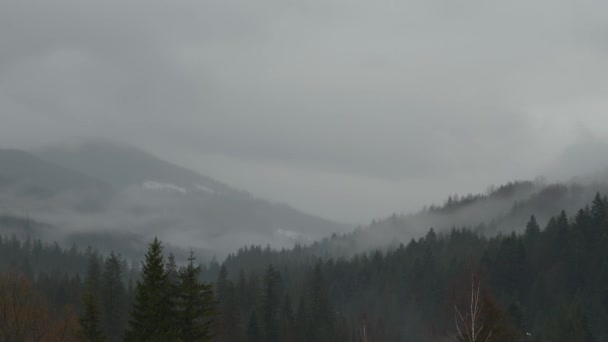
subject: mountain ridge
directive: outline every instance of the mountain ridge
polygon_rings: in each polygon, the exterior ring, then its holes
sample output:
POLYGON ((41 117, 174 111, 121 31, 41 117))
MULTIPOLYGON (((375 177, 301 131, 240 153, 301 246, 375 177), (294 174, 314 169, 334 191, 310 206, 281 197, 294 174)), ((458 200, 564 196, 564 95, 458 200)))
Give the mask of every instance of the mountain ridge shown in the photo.
POLYGON ((28 196, 27 192, 10 191, 0 187, 0 207, 3 212, 20 216, 31 215, 33 219, 55 227, 44 231, 62 232, 49 237, 70 243, 77 239, 80 243, 89 240, 93 243, 102 237, 106 242, 114 234, 141 244, 144 236, 158 236, 175 246, 198 247, 208 250, 208 255, 223 255, 248 243, 267 244, 277 248, 292 246, 296 242, 310 242, 331 234, 350 230, 350 226, 302 212, 286 204, 270 202, 224 184, 209 177, 163 160, 135 147, 113 144, 90 143, 68 149, 53 148, 31 152, 16 150, 8 154, 13 158, 3 158, 0 150, 0 174, 22 175, 18 183, 15 177, 3 177, 9 185, 19 184, 23 188, 43 188, 46 183, 54 190, 47 196, 28 196))

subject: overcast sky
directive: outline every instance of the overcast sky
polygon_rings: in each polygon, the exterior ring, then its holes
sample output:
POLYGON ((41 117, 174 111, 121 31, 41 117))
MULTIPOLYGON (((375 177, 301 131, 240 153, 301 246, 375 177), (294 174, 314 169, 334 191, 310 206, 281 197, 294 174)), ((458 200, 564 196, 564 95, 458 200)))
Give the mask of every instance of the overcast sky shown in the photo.
POLYGON ((469 0, 370 1, 366 0, 284 0, 100 1, 64 0, 42 1, 6 0, 0 1, 0 146, 30 148, 65 140, 98 137, 128 142, 262 197, 288 203, 299 209, 341 221, 361 223, 390 214, 418 210, 426 203, 439 202, 451 193, 482 192, 488 185, 539 176, 576 143, 600 146, 608 140, 608 0, 521 0, 503 1, 469 0))

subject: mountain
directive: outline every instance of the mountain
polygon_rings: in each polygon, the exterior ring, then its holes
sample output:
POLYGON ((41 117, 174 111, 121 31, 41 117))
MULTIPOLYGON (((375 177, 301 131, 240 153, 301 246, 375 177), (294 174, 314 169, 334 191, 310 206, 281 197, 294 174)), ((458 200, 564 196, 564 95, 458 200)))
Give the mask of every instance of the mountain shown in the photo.
POLYGON ((147 183, 151 187, 161 188, 164 184, 175 189, 196 189, 206 191, 222 193, 243 193, 203 175, 160 159, 142 150, 132 146, 104 141, 94 141, 72 146, 57 146, 44 149, 36 154, 41 158, 51 162, 93 177, 119 188, 147 183))
POLYGON ((51 235, 45 237, 61 240, 68 244, 74 242, 104 246, 124 246, 123 254, 144 248, 150 236, 158 236, 171 245, 185 249, 196 248, 208 256, 216 255, 221 256, 248 244, 270 245, 277 248, 288 247, 297 242, 307 243, 334 233, 348 231, 351 227, 301 212, 284 204, 274 203, 258 198, 188 169, 169 163, 135 147, 105 142, 89 142, 77 146, 48 148, 30 153, 16 150, 0 150, 0 214, 15 215, 53 226, 43 231, 51 235))
POLYGON ((0 207, 6 210, 19 210, 26 211, 30 209, 42 210, 49 209, 55 204, 59 204, 63 207, 81 211, 92 211, 99 210, 110 197, 113 191, 110 185, 95 178, 41 159, 30 153, 18 150, 0 150, 0 207))
POLYGON ((393 215, 353 231, 348 226, 303 213, 284 204, 279 204, 260 199, 191 170, 170 163, 132 146, 96 141, 68 147, 54 147, 32 153, 13 150, 0 150, 0 209, 7 214, 25 215, 40 222, 52 224, 67 243, 87 244, 96 242, 101 246, 123 246, 125 250, 142 250, 149 236, 158 236, 170 245, 186 248, 198 248, 208 256, 223 256, 245 245, 270 245, 277 248, 288 247, 296 243, 307 244, 316 255, 334 254, 344 255, 397 245, 422 236, 432 227, 438 232, 446 232, 453 228, 468 227, 487 234, 521 232, 532 213, 542 224, 563 209, 571 215, 598 192, 608 193, 608 173, 599 173, 591 180, 566 183, 547 184, 543 181, 515 181, 478 195, 452 196, 441 205, 433 205, 419 212, 403 215, 393 215))
POLYGON ((491 237, 499 234, 522 233, 531 216, 534 215, 541 226, 546 225, 551 217, 558 216, 563 209, 568 216, 575 216, 578 210, 588 204, 597 194, 608 194, 608 172, 604 178, 598 177, 603 173, 598 173, 594 181, 545 184, 543 180, 511 182, 482 194, 460 196, 451 196, 441 205, 433 205, 418 212, 405 215, 394 214, 383 219, 375 220, 367 226, 357 228, 354 232, 333 236, 310 246, 308 253, 315 255, 329 254, 343 256, 348 256, 377 249, 393 248, 424 236, 432 228, 437 234, 449 234, 453 229, 467 228, 491 237))
POLYGON ((71 191, 80 191, 84 189, 99 189, 107 186, 103 182, 72 170, 43 160, 29 153, 23 151, 11 149, 0 150, 0 164, 2 167, 0 170, 0 186, 4 189, 10 188, 35 196, 52 196, 62 192, 71 191))

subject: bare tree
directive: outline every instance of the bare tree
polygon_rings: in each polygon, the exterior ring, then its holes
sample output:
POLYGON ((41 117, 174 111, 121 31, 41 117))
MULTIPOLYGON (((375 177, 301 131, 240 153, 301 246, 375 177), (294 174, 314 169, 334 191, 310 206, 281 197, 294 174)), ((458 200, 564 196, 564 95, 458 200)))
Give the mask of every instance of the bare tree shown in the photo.
POLYGON ((349 333, 349 342, 377 342, 389 340, 386 335, 381 325, 381 322, 370 320, 367 313, 363 313, 359 318, 354 321, 351 326, 352 327, 349 333))
POLYGON ((31 283, 27 277, 21 273, 13 270, 0 275, 0 341, 25 341, 29 342, 58 341, 69 341, 74 340, 76 324, 75 314, 67 309, 60 314, 51 311, 46 301, 40 293, 33 288, 31 283))
POLYGON ((471 283, 470 292, 468 293, 465 307, 460 309, 456 306, 454 307, 455 311, 455 322, 459 341, 470 342, 488 342, 492 341, 492 337, 495 327, 489 321, 485 319, 484 315, 482 295, 480 289, 480 283, 475 281, 474 276, 471 274, 471 283))
POLYGON ((367 315, 364 314, 360 322, 359 330, 358 333, 359 337, 358 341, 363 342, 371 342, 369 334, 369 330, 368 323, 367 315))

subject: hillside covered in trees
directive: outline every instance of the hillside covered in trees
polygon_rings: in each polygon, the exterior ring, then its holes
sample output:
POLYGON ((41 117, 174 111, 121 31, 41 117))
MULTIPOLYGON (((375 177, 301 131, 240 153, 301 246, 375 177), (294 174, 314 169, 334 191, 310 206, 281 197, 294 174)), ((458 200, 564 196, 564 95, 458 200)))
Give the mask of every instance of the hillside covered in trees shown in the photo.
POLYGON ((608 342, 608 157, 608 17, 608 1, 515 0, 498 2, 433 0, 379 1, 325 0, 135 1, 0 1, 0 342, 608 342))
POLYGON ((40 312, 2 311, 4 341, 19 333, 16 322, 38 317, 47 324, 43 340, 58 340, 58 336, 76 336, 84 340, 103 338, 111 341, 130 340, 158 340, 274 341, 480 341, 489 336, 491 341, 602 341, 608 339, 608 248, 608 199, 597 194, 588 205, 569 215, 560 210, 541 227, 533 215, 523 231, 487 236, 469 227, 460 227, 440 232, 431 229, 422 237, 386 250, 378 250, 347 257, 316 255, 304 246, 281 250, 252 246, 241 249, 224 260, 197 265, 194 258, 180 267, 171 255, 164 255, 160 241, 152 242, 141 266, 133 265, 114 253, 103 257, 91 249, 63 248, 56 244, 5 237, 0 242, 2 279, 0 305, 11 302, 11 288, 18 288, 28 298, 36 298, 40 312), (188 325, 199 333, 188 339, 180 335, 188 325))

